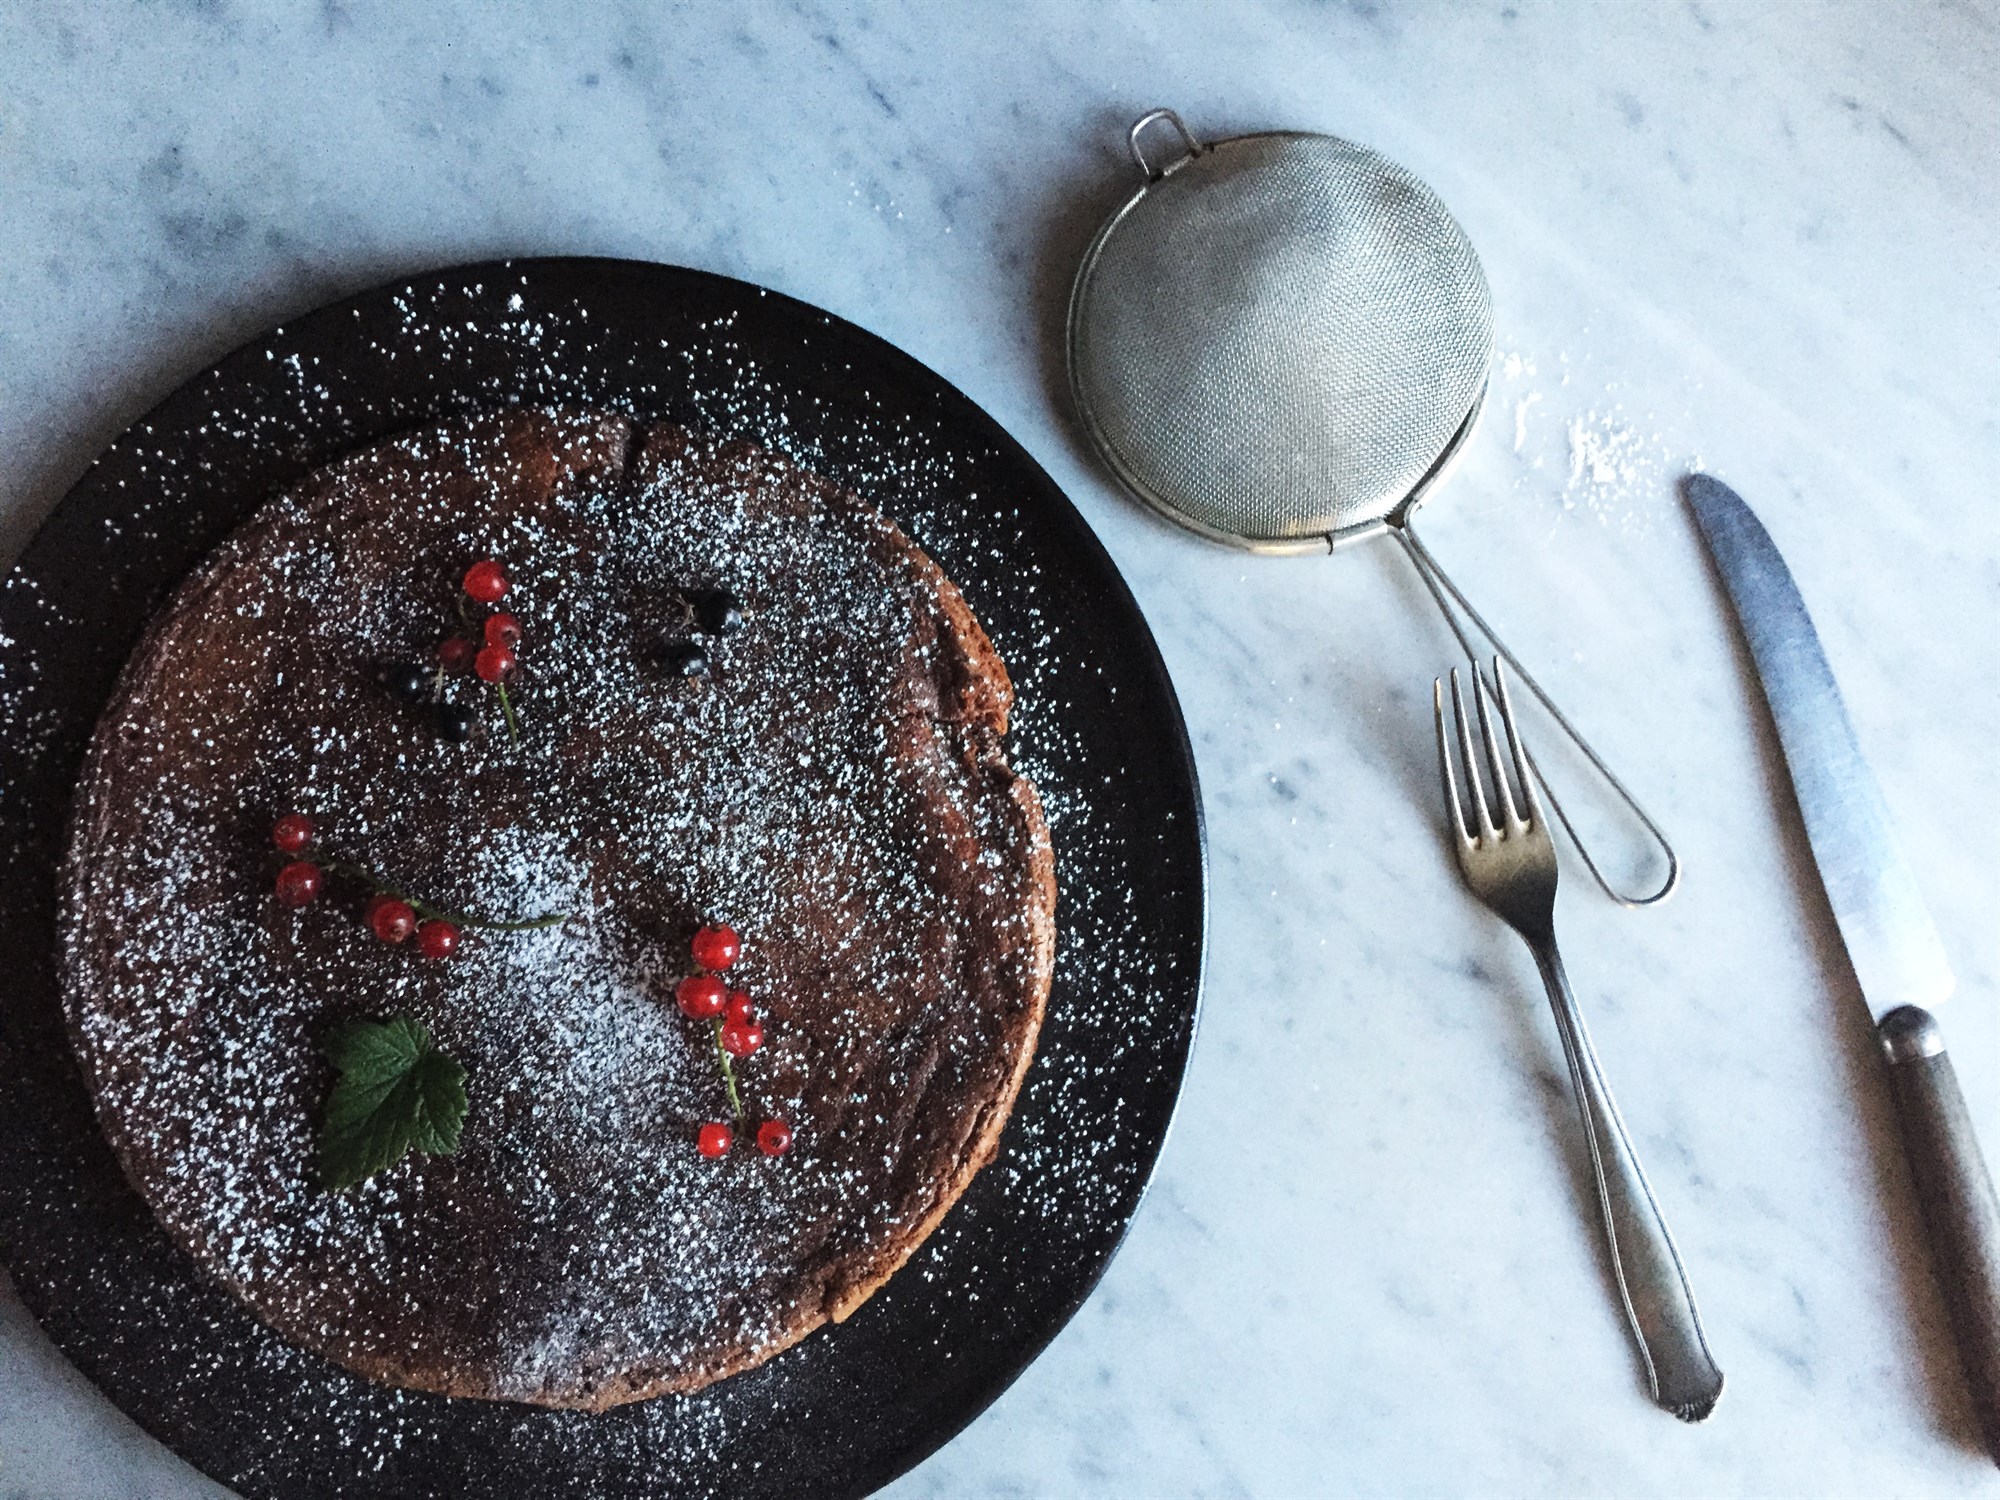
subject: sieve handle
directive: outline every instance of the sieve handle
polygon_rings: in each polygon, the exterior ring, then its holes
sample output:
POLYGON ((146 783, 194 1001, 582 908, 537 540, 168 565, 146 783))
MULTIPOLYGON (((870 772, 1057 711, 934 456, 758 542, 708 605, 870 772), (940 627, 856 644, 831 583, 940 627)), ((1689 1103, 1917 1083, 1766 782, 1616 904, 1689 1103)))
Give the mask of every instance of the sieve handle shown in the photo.
POLYGON ((1531 693, 1657 847, 1666 862, 1663 881, 1649 893, 1635 895, 1618 889, 1604 874, 1532 755, 1527 758, 1569 840, 1598 886, 1618 905, 1636 909, 1664 902, 1678 886, 1681 870, 1679 857, 1658 824, 1488 624, 1415 535, 1406 511, 1400 520, 1392 518, 1389 526, 1424 582, 1458 642, 1479 673, 1478 655, 1457 613, 1462 613, 1531 693))
POLYGON ((1128 145, 1133 158, 1149 182, 1157 181, 1186 161, 1202 154, 1207 149, 1194 136, 1175 111, 1164 107, 1147 112, 1135 122, 1128 134, 1128 145), (1159 122, 1169 123, 1179 135, 1186 149, 1182 155, 1158 167, 1147 161, 1141 137, 1148 127, 1159 122))

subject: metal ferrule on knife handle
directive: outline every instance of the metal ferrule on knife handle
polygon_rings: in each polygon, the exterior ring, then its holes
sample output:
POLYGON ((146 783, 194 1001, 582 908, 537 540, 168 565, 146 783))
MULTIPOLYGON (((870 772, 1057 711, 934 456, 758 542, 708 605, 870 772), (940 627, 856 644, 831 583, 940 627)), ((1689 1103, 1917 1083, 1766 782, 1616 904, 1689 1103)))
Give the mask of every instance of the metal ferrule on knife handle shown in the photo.
POLYGON ((1789 570, 1767 532, 1739 495, 1705 474, 1686 480, 1687 499, 1736 615, 1769 708, 1829 905, 1882 1043, 1931 1257, 1988 1451, 2000 1463, 2000 1209, 1936 1021, 1927 1008, 1947 997, 1954 983, 1940 942, 1898 846, 1883 799, 1860 752, 1829 665, 1789 570))

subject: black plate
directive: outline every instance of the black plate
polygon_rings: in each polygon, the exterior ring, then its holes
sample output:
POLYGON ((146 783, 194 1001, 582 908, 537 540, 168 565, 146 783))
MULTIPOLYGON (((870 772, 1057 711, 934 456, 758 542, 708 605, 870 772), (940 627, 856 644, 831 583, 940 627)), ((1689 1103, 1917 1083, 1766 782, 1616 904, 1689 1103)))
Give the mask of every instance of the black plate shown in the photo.
POLYGON ((1167 1130, 1196 1023, 1205 921, 1205 858, 1192 759, 1175 697, 1148 628, 1108 556, 1048 475, 979 408, 929 370, 861 329, 786 297, 705 273, 636 262, 563 258, 458 267, 369 293, 270 332, 187 383, 113 444, 56 509, 0 589, 0 919, 7 963, 0 1045, 0 1247, 22 1297, 58 1344, 124 1410, 197 1467, 250 1495, 853 1495, 882 1485, 948 1440, 1003 1390, 1073 1314, 1099 1278, 1135 1210, 1167 1130), (868 495, 902 523, 962 586, 1014 674, 1019 697, 1012 752, 1049 802, 1061 887, 1058 967, 1039 1055, 995 1161, 905 1270, 848 1322, 710 1390, 590 1415, 436 1397, 371 1385, 280 1341, 167 1242, 99 1135, 61 1023, 53 938, 54 885, 71 789, 95 718, 143 623, 178 578, 279 487, 358 444, 467 408, 567 400, 761 440, 868 495))

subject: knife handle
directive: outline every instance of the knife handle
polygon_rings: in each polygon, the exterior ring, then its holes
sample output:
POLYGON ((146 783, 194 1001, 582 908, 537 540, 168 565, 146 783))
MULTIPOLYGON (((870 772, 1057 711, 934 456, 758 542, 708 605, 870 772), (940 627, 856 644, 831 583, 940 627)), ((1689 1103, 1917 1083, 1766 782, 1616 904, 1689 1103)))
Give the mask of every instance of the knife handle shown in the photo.
POLYGON ((1976 1410, 1991 1456, 2000 1464, 2000 1208, 1936 1020, 1920 1007, 1902 1006, 1886 1014, 1877 1027, 1886 1054, 1904 1140, 1934 1266, 1976 1410))

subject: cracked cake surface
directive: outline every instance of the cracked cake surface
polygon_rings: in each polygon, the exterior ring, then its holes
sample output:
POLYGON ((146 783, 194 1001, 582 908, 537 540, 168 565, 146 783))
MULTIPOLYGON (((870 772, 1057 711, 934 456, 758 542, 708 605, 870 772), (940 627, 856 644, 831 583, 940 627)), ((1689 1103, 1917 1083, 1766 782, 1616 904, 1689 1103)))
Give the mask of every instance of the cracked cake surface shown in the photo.
POLYGON ((100 724, 77 794, 62 918, 66 1010, 101 1121, 127 1173, 173 1238, 284 1336, 370 1378, 449 1394, 592 1408, 700 1386, 756 1364, 858 1306, 908 1258, 992 1155, 1034 1050, 1053 965, 1054 868, 1039 800, 1003 752, 1011 692, 1004 666, 955 586, 894 524, 861 500, 768 451, 595 411, 512 409, 408 433, 328 465, 255 514, 176 593, 145 633, 100 724), (456 1155, 414 1156, 338 1194, 314 1181, 315 1131, 333 1077, 322 1043, 344 1019, 412 1015, 466 1068, 470 1111, 456 1155), (517 745, 488 689, 456 677, 443 690, 478 716, 473 740, 455 744, 373 679, 382 658, 432 659, 469 563, 501 560, 521 626, 517 745), (272 899, 272 819, 307 813, 324 848, 437 905, 508 919, 562 911, 568 920, 539 932, 467 932, 456 954, 434 963, 375 939, 358 915, 366 890, 339 881, 300 911, 272 899), (768 1039, 737 1067, 746 1114, 735 1151, 711 1161, 695 1151, 696 1129, 728 1115, 709 1031, 674 1006, 691 933, 725 920, 745 938, 729 980, 754 996, 768 1039), (707 645, 707 679, 680 678, 660 663, 683 593, 715 587, 743 601, 745 627, 707 645), (793 1128, 790 1154, 766 1159, 747 1140, 767 1117, 793 1128))

